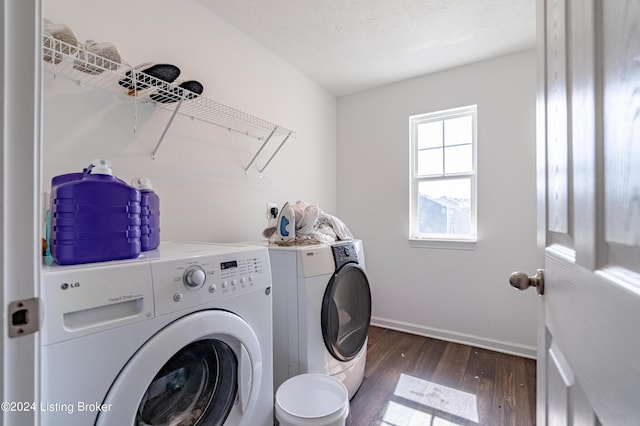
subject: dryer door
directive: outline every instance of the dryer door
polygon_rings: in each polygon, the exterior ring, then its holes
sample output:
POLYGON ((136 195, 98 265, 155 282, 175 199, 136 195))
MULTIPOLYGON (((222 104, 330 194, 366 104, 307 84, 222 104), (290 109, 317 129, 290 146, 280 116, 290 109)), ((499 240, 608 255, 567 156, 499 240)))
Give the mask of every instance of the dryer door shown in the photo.
POLYGON ((368 280, 363 270, 354 263, 349 263, 340 268, 333 276, 326 288, 322 303, 321 322, 323 338, 328 351, 337 359, 341 361, 348 361, 354 358, 360 351, 366 342, 371 316, 371 295, 368 280))
POLYGON ((207 310, 187 315, 166 326, 144 344, 123 369, 112 386, 100 410, 96 424, 107 426, 140 425, 168 425, 183 426, 202 425, 243 424, 243 414, 249 412, 255 404, 262 373, 262 357, 257 337, 249 324, 238 316, 225 311, 207 310))

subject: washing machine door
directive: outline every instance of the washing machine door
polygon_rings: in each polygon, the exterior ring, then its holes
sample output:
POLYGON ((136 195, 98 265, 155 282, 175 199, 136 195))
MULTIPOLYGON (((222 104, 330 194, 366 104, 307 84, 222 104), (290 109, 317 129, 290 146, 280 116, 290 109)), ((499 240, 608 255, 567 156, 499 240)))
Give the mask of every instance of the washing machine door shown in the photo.
POLYGON ((354 263, 348 263, 340 268, 332 277, 324 293, 321 314, 321 324, 323 337, 326 347, 333 357, 341 361, 348 361, 354 358, 360 351, 366 342, 371 316, 371 295, 368 280, 363 270, 354 263))
POLYGON ((238 316, 225 311, 208 310, 190 314, 171 323, 157 333, 140 348, 123 369, 110 389, 100 410, 96 425, 107 426, 133 425, 138 426, 166 425, 179 426, 221 425, 225 424, 243 425, 243 414, 249 412, 256 403, 262 372, 262 355, 257 337, 248 323, 238 316))

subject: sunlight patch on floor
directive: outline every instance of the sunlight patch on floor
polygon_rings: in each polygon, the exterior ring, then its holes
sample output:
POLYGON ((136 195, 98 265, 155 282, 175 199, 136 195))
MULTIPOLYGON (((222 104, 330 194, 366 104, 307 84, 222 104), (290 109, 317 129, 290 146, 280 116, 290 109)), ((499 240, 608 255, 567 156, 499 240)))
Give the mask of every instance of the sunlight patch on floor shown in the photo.
MULTIPOLYGON (((478 423, 479 418, 476 395, 455 389, 422 379, 405 374, 401 374, 395 389, 394 395, 437 410, 451 414, 462 419, 478 423)), ((407 407, 404 408, 432 417, 430 415, 407 407)), ((429 422, 421 424, 438 424, 429 422)))
POLYGON ((461 424, 446 420, 425 412, 391 401, 387 405, 381 424, 384 426, 460 426, 461 424))

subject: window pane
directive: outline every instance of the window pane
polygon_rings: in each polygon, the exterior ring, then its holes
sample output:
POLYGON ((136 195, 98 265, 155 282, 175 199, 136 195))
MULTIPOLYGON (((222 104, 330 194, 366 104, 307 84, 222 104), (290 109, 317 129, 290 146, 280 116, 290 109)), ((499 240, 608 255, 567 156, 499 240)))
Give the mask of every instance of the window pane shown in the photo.
POLYGON ((445 173, 457 173, 472 172, 472 145, 463 145, 461 146, 445 147, 445 173))
POLYGON ((441 175, 443 172, 443 148, 437 148, 435 149, 429 149, 418 151, 418 176, 433 175, 441 175))
POLYGON ((419 182, 418 189, 418 233, 425 234, 468 235, 472 234, 471 217, 471 178, 452 179, 425 181, 419 182))
POLYGON ((418 149, 441 147, 443 144, 443 125, 442 121, 433 121, 435 122, 423 123, 418 125, 418 149))
POLYGON ((445 145, 449 145, 468 144, 472 143, 472 117, 470 116, 461 117, 445 120, 444 125, 444 129, 445 145))
POLYGON ((412 178, 410 183, 412 195, 410 221, 411 238, 417 239, 430 238, 441 240, 475 240, 476 226, 475 197, 476 114, 477 108, 474 104, 469 106, 410 116, 410 140, 412 151, 412 178))

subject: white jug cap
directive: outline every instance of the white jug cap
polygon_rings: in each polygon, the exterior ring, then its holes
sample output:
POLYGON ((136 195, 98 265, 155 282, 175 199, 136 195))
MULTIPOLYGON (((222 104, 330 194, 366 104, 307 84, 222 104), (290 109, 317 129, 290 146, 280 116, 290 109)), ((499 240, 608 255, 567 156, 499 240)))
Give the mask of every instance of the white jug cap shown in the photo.
POLYGON ((149 190, 149 191, 153 190, 152 183, 151 185, 151 180, 147 177, 139 177, 137 178, 136 178, 131 181, 131 185, 135 188, 139 190, 149 190))
POLYGON ((96 159, 92 161, 92 166, 90 173, 93 174, 109 175, 113 175, 111 167, 111 164, 109 160, 101 159, 96 159))

